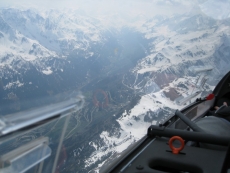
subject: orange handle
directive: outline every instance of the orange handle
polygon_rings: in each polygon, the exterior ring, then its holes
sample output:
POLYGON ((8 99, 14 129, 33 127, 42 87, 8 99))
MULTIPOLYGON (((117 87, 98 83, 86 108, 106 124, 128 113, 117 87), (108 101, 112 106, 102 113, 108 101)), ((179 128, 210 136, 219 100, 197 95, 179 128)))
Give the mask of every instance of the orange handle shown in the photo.
POLYGON ((170 138, 169 143, 169 145, 171 149, 173 154, 178 154, 182 149, 183 151, 184 145, 184 141, 181 137, 177 136, 172 136, 174 137, 170 138), (174 147, 173 145, 173 141, 176 141, 174 140, 179 140, 181 144, 182 145, 178 148, 174 147))

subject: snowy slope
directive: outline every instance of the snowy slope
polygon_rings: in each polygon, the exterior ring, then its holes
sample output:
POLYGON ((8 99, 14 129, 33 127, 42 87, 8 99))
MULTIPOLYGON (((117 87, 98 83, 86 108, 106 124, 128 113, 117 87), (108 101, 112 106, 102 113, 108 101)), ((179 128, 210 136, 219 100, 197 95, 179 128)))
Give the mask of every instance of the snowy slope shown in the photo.
POLYGON ((31 39, 36 40, 43 46, 50 50, 62 55, 67 51, 70 51, 76 49, 80 49, 87 50, 91 43, 101 41, 101 37, 100 33, 102 29, 97 25, 98 21, 95 19, 90 18, 86 16, 81 16, 75 13, 75 11, 62 12, 57 10, 54 10, 38 12, 31 10, 6 9, 1 11, 1 15, 4 20, 8 24, 14 29, 21 33, 26 37, 31 39))
POLYGON ((6 9, 1 9, 0 12, 0 66, 7 68, 13 68, 13 62, 17 61, 23 64, 30 62, 43 73, 47 75, 52 74, 51 68, 47 64, 45 61, 55 58, 60 58, 65 59, 71 52, 75 51, 84 53, 85 58, 93 57, 94 53, 91 49, 91 45, 98 44, 102 44, 104 39, 102 35, 104 30, 101 26, 97 19, 91 18, 86 16, 78 15, 75 11, 61 12, 57 10, 42 11, 17 9, 13 8, 8 8, 6 9))
POLYGON ((164 71, 171 67, 175 67, 179 65, 183 66, 187 62, 196 62, 201 61, 207 63, 212 66, 214 66, 212 58, 216 50, 216 46, 220 46, 223 41, 223 33, 230 33, 230 29, 228 25, 217 23, 212 22, 212 19, 200 15, 192 16, 192 21, 196 20, 196 28, 185 28, 180 31, 178 26, 181 27, 186 20, 187 23, 189 17, 176 20, 175 18, 170 20, 174 20, 177 22, 169 27, 168 22, 166 26, 159 26, 151 27, 152 24, 145 24, 146 28, 150 26, 154 32, 147 31, 146 36, 147 39, 154 39, 153 46, 151 53, 142 60, 137 66, 135 70, 138 73, 152 72, 160 70, 164 71), (207 25, 206 27, 204 23, 208 24, 211 23, 213 24, 211 26, 207 25))

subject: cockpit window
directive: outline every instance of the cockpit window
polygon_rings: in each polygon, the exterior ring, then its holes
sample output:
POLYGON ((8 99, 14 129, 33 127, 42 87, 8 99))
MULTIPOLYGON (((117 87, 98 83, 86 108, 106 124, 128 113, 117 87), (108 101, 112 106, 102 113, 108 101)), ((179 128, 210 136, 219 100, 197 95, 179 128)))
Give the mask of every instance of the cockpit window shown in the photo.
POLYGON ((152 124, 162 124, 172 116, 176 109, 181 109, 193 102, 198 98, 203 98, 212 92, 219 81, 230 69, 230 2, 226 0, 197 0, 193 1, 171 0, 158 0, 154 1, 146 0, 138 0, 116 1, 110 0, 44 1, 27 0, 19 1, 11 0, 0 3, 0 133, 0 155, 4 156, 4 166, 0 168, 0 173, 8 171, 17 172, 17 165, 29 161, 25 158, 31 157, 34 161, 29 164, 23 164, 22 172, 99 172, 103 164, 118 158, 123 151, 146 135, 147 129, 152 124), (30 150, 27 157, 18 156, 20 152, 30 150), (11 155, 25 160, 12 161, 11 155), (32 153, 36 153, 42 157, 34 158, 32 153))

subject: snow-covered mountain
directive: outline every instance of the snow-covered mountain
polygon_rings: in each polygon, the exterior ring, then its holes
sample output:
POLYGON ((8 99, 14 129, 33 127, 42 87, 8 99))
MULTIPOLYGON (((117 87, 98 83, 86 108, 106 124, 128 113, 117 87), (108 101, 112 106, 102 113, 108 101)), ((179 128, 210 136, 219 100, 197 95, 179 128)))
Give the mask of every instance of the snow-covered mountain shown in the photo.
POLYGON ((96 19, 85 16, 78 15, 76 12, 62 12, 55 10, 49 10, 51 11, 41 13, 30 10, 23 11, 15 9, 7 9, 1 11, 2 16, 5 21, 14 29, 26 37, 32 39, 36 40, 43 46, 52 51, 63 54, 67 51, 73 50, 79 48, 85 48, 84 50, 88 49, 89 44, 93 44, 95 42, 101 41, 101 31, 103 30, 96 19))
MULTIPOLYGON (((208 64, 214 67, 217 65, 213 64, 216 57, 213 56, 216 51, 218 46, 221 46, 225 41, 229 39, 226 33, 229 33, 229 25, 224 22, 219 22, 212 19, 212 18, 200 14, 193 16, 174 17, 166 20, 170 22, 164 21, 160 23, 154 27, 152 27, 150 32, 146 33, 146 37, 152 39, 156 39, 152 42, 154 46, 149 55, 140 62, 136 70, 140 73, 163 70, 164 71, 167 69, 173 68, 178 69, 178 65, 183 66, 184 68, 184 64, 189 63, 203 62, 204 64, 208 64)), ((224 59, 228 60, 228 57, 221 57, 220 61, 224 59)), ((151 24, 146 24, 147 28, 151 24)), ((228 47, 228 42, 226 45, 222 45, 224 46, 228 47)))
POLYGON ((50 57, 53 58, 62 58, 67 56, 71 52, 75 50, 80 50, 84 51, 86 57, 90 57, 94 53, 90 50, 90 46, 96 43, 103 41, 102 33, 103 29, 98 26, 98 21, 95 19, 78 15, 74 13, 62 13, 58 11, 52 10, 43 14, 36 12, 32 10, 25 10, 13 9, 9 9, 2 9, 0 13, 1 15, 0 21, 1 51, 1 65, 10 64, 11 61, 17 57, 23 59, 23 60, 32 62, 37 59, 50 57), (15 58, 11 58, 4 62, 3 56, 11 55, 15 58))
MULTIPOLYGON (((197 90, 195 86, 198 74, 192 72, 191 67, 214 67, 210 75, 210 79, 204 87, 206 92, 201 92, 200 97, 212 90, 221 77, 229 70, 230 58, 230 19, 216 20, 207 16, 200 11, 190 13, 167 16, 163 15, 155 16, 146 21, 141 15, 127 22, 119 18, 117 25, 113 25, 101 17, 91 17, 78 11, 70 10, 66 11, 50 10, 46 11, 26 10, 11 8, 0 9, 0 89, 1 103, 13 103, 17 105, 13 107, 16 111, 20 111, 20 100, 47 95, 51 95, 71 89, 80 89, 85 97, 86 105, 83 110, 73 113, 71 126, 72 130, 67 133, 65 138, 67 151, 70 158, 62 172, 67 171, 78 164, 77 171, 82 172, 97 172, 103 164, 110 158, 115 158, 130 145, 146 134, 146 130, 149 125, 161 123, 171 115, 174 110, 183 108, 174 101, 179 97, 185 97, 197 90)), ((177 2, 171 1, 171 5, 177 2)), ((117 23, 112 20, 112 24, 117 23)))

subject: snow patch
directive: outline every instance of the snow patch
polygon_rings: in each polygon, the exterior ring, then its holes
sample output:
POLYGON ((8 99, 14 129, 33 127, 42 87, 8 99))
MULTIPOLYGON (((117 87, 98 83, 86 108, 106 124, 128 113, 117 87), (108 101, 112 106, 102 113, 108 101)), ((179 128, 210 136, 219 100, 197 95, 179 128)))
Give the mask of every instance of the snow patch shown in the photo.
POLYGON ((42 73, 46 74, 44 75, 49 75, 53 73, 53 70, 52 72, 51 67, 46 67, 48 68, 42 71, 42 73))
POLYGON ((17 81, 8 83, 7 85, 3 87, 4 89, 4 90, 18 87, 22 87, 24 84, 25 83, 21 83, 18 79, 17 81))

